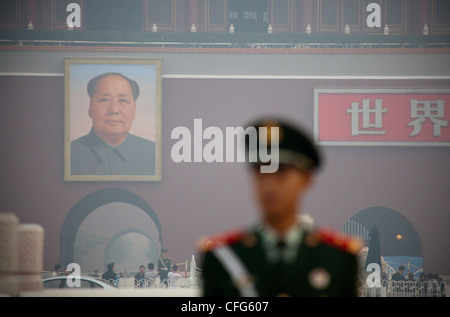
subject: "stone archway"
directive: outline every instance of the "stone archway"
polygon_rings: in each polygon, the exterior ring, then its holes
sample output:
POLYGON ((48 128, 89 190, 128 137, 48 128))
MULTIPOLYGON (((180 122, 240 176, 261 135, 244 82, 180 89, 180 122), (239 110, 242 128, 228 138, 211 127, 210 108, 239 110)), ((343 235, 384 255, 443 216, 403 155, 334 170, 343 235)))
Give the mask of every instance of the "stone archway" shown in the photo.
MULTIPOLYGON (((75 246, 76 237, 80 227, 84 220, 92 213, 103 206, 114 203, 122 203, 131 205, 143 211, 154 224, 156 230, 158 247, 160 250, 162 243, 162 235, 160 222, 154 210, 140 197, 126 190, 117 188, 108 188, 96 191, 87 195, 75 204, 71 209, 65 219, 61 229, 60 238, 60 263, 64 265, 74 262, 75 246)), ((114 234, 129 228, 131 226, 127 225, 121 229, 120 226, 115 229, 116 231, 114 234)))

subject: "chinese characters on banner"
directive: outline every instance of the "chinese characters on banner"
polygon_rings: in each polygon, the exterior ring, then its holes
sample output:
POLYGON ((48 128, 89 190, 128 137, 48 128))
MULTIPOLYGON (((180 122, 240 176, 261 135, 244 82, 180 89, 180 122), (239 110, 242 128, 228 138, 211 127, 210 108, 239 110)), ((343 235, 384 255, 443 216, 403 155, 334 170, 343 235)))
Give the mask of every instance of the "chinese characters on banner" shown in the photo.
POLYGON ((315 138, 318 143, 324 145, 395 145, 450 146, 450 89, 314 89, 315 101, 314 109, 315 121, 314 126, 315 138))

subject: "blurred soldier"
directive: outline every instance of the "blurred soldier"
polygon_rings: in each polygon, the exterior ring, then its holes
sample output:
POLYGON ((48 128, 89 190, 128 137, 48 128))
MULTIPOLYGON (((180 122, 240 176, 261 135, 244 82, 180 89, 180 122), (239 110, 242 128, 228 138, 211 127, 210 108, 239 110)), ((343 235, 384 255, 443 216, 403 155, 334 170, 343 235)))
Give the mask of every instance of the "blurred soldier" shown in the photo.
POLYGON ((163 256, 158 259, 158 269, 161 283, 164 283, 165 286, 167 286, 168 280, 167 281, 169 271, 170 271, 172 266, 171 263, 171 258, 166 256, 168 251, 167 249, 161 249, 162 255, 163 256))
MULTIPOLYGON (((338 233, 327 230, 315 228, 311 221, 299 213, 302 200, 305 194, 310 188, 316 171, 322 163, 318 151, 313 143, 304 133, 294 126, 278 120, 266 120, 250 125, 260 131, 259 127, 267 127, 267 136, 259 141, 259 145, 267 140, 264 148, 271 148, 271 134, 278 131, 272 127, 278 127, 279 167, 275 173, 262 173, 260 169, 262 162, 250 162, 255 194, 260 210, 260 222, 254 227, 222 233, 212 237, 200 239, 199 248, 202 255, 203 289, 203 296, 242 296, 246 297, 257 296, 357 296, 357 254, 361 247, 360 241, 342 237, 338 233)), ((247 152, 252 150, 247 143, 247 152)))

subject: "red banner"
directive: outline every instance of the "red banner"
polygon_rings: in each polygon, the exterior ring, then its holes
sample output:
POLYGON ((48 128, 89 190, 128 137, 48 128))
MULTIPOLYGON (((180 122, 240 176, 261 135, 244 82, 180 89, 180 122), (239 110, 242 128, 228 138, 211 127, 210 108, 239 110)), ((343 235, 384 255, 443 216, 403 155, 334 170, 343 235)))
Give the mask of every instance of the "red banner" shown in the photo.
POLYGON ((450 146, 450 89, 314 89, 315 138, 318 143, 324 145, 401 145, 450 146))

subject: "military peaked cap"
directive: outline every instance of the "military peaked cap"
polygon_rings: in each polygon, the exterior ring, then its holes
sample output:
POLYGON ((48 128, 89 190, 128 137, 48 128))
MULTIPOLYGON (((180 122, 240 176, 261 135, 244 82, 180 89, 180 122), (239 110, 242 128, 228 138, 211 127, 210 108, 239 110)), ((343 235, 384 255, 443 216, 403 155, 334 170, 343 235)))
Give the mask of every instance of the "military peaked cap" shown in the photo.
POLYGON ((269 154, 273 140, 278 143, 279 153, 279 164, 290 165, 306 171, 311 171, 317 169, 321 166, 322 159, 318 149, 308 134, 297 125, 282 119, 272 117, 268 117, 254 122, 247 126, 256 128, 258 146, 252 146, 250 137, 246 137, 246 151, 249 156, 251 152, 257 151, 257 161, 249 163, 258 165, 265 164, 261 162, 259 152, 264 141, 269 154), (271 128, 278 128, 278 138, 271 135, 277 131, 271 128), (262 127, 268 128, 265 130, 260 128, 262 127))

